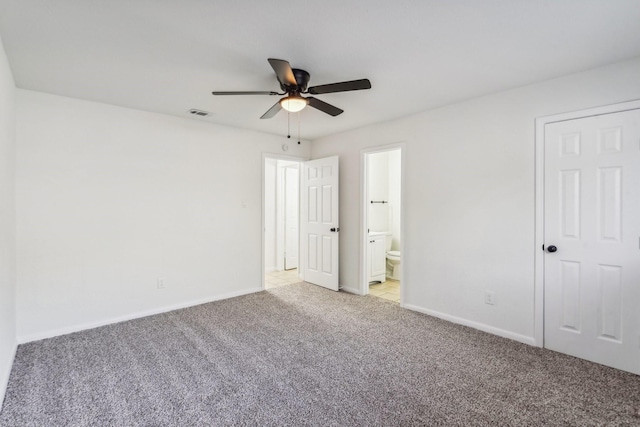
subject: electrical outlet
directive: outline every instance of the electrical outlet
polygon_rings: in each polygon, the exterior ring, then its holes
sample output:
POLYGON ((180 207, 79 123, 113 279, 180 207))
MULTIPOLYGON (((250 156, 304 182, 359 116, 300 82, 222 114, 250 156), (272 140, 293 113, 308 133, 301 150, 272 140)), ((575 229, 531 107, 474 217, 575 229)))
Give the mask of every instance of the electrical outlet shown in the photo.
POLYGON ((492 305, 496 304, 495 303, 495 292, 493 291, 485 290, 485 295, 484 300, 485 304, 492 305))
POLYGON ((165 287, 164 279, 158 279, 157 282, 157 289, 164 289, 165 287))

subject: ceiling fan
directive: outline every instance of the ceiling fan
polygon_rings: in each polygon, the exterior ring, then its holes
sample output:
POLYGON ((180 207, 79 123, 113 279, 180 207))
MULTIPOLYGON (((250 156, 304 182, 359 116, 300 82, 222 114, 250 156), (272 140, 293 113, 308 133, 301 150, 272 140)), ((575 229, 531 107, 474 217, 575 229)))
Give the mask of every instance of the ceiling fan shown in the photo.
POLYGON ((291 68, 288 61, 270 58, 268 61, 274 70, 283 93, 268 91, 213 91, 212 95, 287 95, 275 104, 259 118, 268 119, 274 117, 282 108, 290 112, 298 112, 308 105, 335 117, 343 112, 343 110, 311 96, 305 97, 300 96, 304 94, 318 95, 322 94, 357 90, 370 89, 372 85, 368 79, 364 79, 307 87, 311 75, 306 70, 291 68))

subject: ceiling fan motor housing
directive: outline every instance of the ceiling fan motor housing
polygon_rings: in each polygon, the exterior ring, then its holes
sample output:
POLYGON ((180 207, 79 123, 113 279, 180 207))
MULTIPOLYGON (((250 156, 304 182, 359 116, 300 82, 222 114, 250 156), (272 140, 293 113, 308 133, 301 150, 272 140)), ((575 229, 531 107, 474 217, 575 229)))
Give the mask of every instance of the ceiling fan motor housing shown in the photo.
POLYGON ((299 92, 304 92, 307 88, 308 83, 310 79, 310 75, 307 71, 293 68, 292 71, 294 75, 295 79, 297 83, 297 88, 290 88, 282 87, 282 89, 288 92, 292 91, 299 92))

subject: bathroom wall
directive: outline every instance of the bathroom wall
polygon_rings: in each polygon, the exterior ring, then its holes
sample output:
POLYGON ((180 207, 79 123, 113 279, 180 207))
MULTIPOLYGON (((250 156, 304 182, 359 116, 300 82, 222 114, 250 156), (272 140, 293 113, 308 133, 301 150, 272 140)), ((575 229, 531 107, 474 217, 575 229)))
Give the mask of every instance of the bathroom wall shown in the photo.
POLYGON ((389 201, 388 157, 387 153, 383 152, 381 153, 373 153, 368 156, 368 184, 369 196, 367 205, 368 209, 369 231, 389 231, 389 204, 375 203, 371 203, 371 201, 389 201))
MULTIPOLYGON (((204 120, 180 118, 18 89, 17 94, 17 160, 16 179, 18 251, 17 317, 19 342, 23 342, 208 301, 260 290, 262 285, 262 166, 264 153, 281 153, 286 137, 216 125, 204 120), (163 281, 164 289, 158 289, 158 279, 163 281)), ((301 145, 291 143, 287 154, 308 159, 310 143, 303 141, 301 145)))
POLYGON ((16 349, 16 262, 15 203, 15 151, 16 147, 15 104, 15 95, 16 91, 12 73, 1 40, 0 41, 0 411, 5 393, 16 349))

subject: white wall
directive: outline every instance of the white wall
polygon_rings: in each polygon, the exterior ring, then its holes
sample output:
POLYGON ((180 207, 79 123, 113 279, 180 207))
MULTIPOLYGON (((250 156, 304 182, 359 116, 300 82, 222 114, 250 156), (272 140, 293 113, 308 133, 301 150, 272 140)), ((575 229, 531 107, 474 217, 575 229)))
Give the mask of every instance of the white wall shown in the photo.
POLYGON ((0 39, 0 408, 3 401, 16 348, 16 317, 15 310, 16 300, 15 296, 16 274, 15 198, 15 148, 16 144, 15 127, 15 84, 3 46, 0 39))
MULTIPOLYGON (((17 90, 17 193, 18 273, 17 300, 18 338, 21 342, 214 299, 260 290, 262 273, 262 152, 279 153, 286 138, 196 121, 22 90, 17 90), (157 281, 164 279, 166 289, 157 289, 157 281)), ((290 144, 289 155, 308 157, 310 144, 290 144)))
POLYGON ((402 256, 406 306, 523 341, 532 343, 534 334, 534 179, 534 118, 541 116, 631 100, 640 98, 640 58, 635 60, 467 101, 401 119, 315 140, 312 145, 312 158, 340 155, 340 219, 341 227, 340 258, 340 284, 358 289, 360 241, 360 149, 403 141, 406 143, 405 180, 405 239, 402 256), (495 290, 496 304, 492 306, 483 303, 484 289, 495 290))

